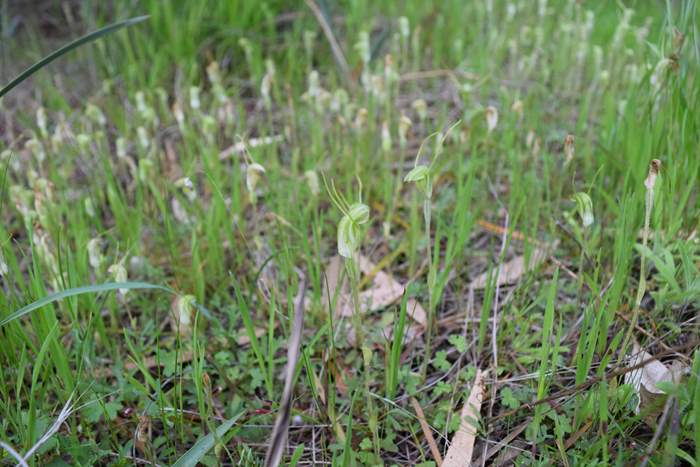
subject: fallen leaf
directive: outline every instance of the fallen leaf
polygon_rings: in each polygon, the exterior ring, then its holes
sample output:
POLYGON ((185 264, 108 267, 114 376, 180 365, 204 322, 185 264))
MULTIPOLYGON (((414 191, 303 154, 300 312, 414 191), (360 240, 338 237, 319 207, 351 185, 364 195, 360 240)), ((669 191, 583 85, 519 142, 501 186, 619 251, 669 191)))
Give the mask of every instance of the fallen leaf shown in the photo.
MULTIPOLYGON (((368 276, 374 274, 370 287, 359 294, 360 310, 363 314, 384 308, 399 300, 404 295, 405 287, 389 274, 383 271, 375 271, 376 267, 368 258, 360 255, 359 260, 359 268, 361 273, 368 276)), ((339 286, 338 282, 341 276, 343 264, 340 257, 336 256, 330 261, 326 271, 328 293, 323 301, 328 304, 328 294, 333 298, 339 286)), ((337 315, 348 317, 353 315, 353 308, 348 289, 347 280, 344 280, 337 300, 336 310, 338 310, 337 315)), ((424 328, 427 324, 427 314, 419 302, 410 298, 407 302, 407 314, 424 328)))
POLYGON ((477 371, 473 385, 468 399, 461 410, 460 417, 461 421, 460 426, 453 438, 444 460, 442 467, 462 467, 470 465, 473 453, 474 445, 478 428, 477 424, 480 416, 480 411, 484 393, 484 378, 487 372, 477 371))
POLYGON ((634 342, 629 364, 630 367, 638 366, 647 361, 643 366, 625 374, 625 383, 631 385, 638 397, 635 413, 642 414, 644 420, 649 426, 654 426, 662 410, 667 395, 657 386, 662 382, 670 382, 679 383, 682 375, 687 370, 687 366, 678 361, 673 362, 670 367, 661 362, 640 347, 638 343, 634 342))
MULTIPOLYGON (((503 264, 500 268, 495 284, 500 286, 517 282, 524 274, 534 269, 546 259, 548 252, 544 249, 539 247, 534 249, 527 264, 523 255, 518 256, 503 264)), ((483 289, 489 284, 490 278, 489 270, 474 279, 470 284, 470 288, 475 289, 483 289)))

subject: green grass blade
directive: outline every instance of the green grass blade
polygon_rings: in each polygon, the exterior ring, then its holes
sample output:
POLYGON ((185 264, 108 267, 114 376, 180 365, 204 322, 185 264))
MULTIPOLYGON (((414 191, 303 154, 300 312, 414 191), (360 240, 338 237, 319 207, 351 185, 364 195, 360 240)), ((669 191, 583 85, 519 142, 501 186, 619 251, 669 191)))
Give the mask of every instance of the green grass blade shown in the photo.
POLYGON ((76 48, 122 28, 130 26, 143 21, 149 18, 149 16, 139 16, 109 25, 95 31, 89 33, 75 40, 56 50, 32 65, 15 78, 8 84, 0 90, 0 98, 2 97, 33 74, 53 61, 76 48))
POLYGON ((234 417, 226 421, 219 426, 216 431, 200 438, 194 445, 173 464, 173 467, 195 467, 207 452, 213 448, 217 440, 224 436, 241 416, 241 414, 239 414, 234 417))
POLYGON ((51 303, 70 297, 83 294, 96 293, 121 289, 153 289, 165 291, 174 294, 173 290, 163 286, 142 282, 117 282, 113 283, 107 283, 73 288, 51 294, 23 307, 4 318, 0 322, 0 328, 11 322, 33 311, 51 303))

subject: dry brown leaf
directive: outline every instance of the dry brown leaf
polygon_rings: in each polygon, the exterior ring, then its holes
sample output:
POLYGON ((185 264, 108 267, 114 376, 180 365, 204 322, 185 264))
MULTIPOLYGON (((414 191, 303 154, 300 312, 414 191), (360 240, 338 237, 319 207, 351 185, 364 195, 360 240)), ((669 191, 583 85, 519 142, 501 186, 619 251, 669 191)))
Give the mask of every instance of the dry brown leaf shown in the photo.
MULTIPOLYGON (((524 274, 534 269, 546 259, 548 252, 544 249, 539 247, 534 249, 527 264, 523 255, 518 256, 503 264, 501 267, 497 278, 495 284, 500 286, 517 282, 524 274)), ((489 270, 474 279, 469 286, 473 289, 484 289, 488 284, 490 279, 489 270)))
POLYGON ((417 415, 421 428, 426 439, 434 459, 438 467, 442 465, 443 460, 437 445, 433 436, 432 431, 426 420, 422 408, 417 400, 413 397, 411 397, 411 403, 417 415))
POLYGON ((477 371, 473 385, 468 399, 461 410, 460 417, 461 421, 460 426, 453 438, 444 460, 443 467, 462 467, 470 465, 473 453, 474 445, 478 428, 477 423, 480 416, 481 405, 484 395, 484 378, 487 372, 477 371))
POLYGON ((151 454, 150 450, 151 446, 152 432, 151 418, 145 414, 139 417, 139 422, 136 429, 134 439, 134 445, 141 455, 147 456, 151 454))
POLYGON ((678 361, 673 362, 670 368, 640 347, 638 343, 634 341, 629 366, 633 367, 648 361, 644 366, 631 371, 625 375, 625 383, 632 386, 638 396, 638 403, 634 410, 637 414, 642 413, 645 422, 651 426, 655 425, 656 421, 662 410, 667 395, 658 387, 658 382, 673 382, 678 383, 683 373, 687 370, 687 366, 678 361))
MULTIPOLYGON (((397 281, 389 274, 381 270, 374 274, 371 285, 368 289, 360 292, 359 297, 361 313, 382 309, 399 300, 403 295, 405 287, 397 281)), ((335 295, 343 265, 341 258, 336 256, 331 259, 326 270, 328 284, 327 288, 331 298, 335 295)), ((336 309, 339 316, 353 316, 353 307, 350 299, 346 280, 344 280, 338 297, 336 309)), ((424 328, 427 324, 427 314, 419 302, 410 298, 407 302, 407 314, 424 328)), ((359 268, 362 274, 369 275, 375 273, 376 265, 364 256, 359 256, 359 268)), ((324 303, 328 303, 328 295, 324 299, 324 303)))

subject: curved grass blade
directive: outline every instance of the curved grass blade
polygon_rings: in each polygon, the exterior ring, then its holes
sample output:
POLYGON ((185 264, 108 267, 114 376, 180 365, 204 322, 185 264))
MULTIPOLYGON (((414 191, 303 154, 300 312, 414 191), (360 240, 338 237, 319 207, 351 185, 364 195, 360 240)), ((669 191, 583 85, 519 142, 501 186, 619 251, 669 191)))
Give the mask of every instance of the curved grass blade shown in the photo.
POLYGON ((173 464, 173 467, 194 467, 215 444, 217 440, 223 437, 226 433, 235 423, 240 417, 243 414, 241 413, 222 423, 214 432, 202 437, 184 454, 173 464))
POLYGON ((90 293, 96 293, 121 289, 152 289, 161 290, 173 294, 177 292, 164 286, 143 282, 114 282, 73 288, 51 294, 19 309, 4 318, 0 322, 0 327, 4 326, 9 323, 37 309, 54 302, 73 296, 90 293))
POLYGON ((146 15, 132 18, 106 26, 102 28, 87 34, 75 40, 56 50, 32 65, 15 78, 8 84, 4 87, 0 89, 0 98, 2 97, 33 74, 53 61, 76 48, 93 41, 107 34, 109 34, 121 28, 130 26, 143 21, 150 17, 146 15))

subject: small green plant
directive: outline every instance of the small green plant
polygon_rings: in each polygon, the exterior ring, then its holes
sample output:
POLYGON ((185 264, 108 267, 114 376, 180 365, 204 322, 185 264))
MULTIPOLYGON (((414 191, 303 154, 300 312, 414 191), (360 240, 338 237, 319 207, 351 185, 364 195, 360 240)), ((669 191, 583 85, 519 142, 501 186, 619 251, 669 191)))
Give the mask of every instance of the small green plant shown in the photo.
POLYGON ((324 176, 324 184, 334 206, 343 214, 337 226, 337 250, 339 255, 345 259, 345 267, 350 283, 353 311, 353 322, 356 344, 361 345, 363 341, 363 331, 361 319, 361 312, 359 298, 360 270, 358 254, 362 241, 363 235, 361 226, 369 222, 370 218, 369 207, 362 202, 362 184, 358 179, 359 189, 358 202, 350 204, 342 194, 338 192, 333 181, 329 185, 324 176))
MULTIPOLYGON (((458 121, 450 126, 444 133, 440 132, 433 133, 423 141, 415 158, 414 167, 404 178, 404 182, 415 183, 423 196, 423 213, 428 265, 428 280, 427 280, 429 299, 426 335, 426 357, 431 356, 431 347, 434 317, 437 279, 437 266, 433 258, 438 257, 437 252, 440 245, 433 245, 431 228, 433 185, 437 163, 444 150, 444 144, 451 131, 462 122, 458 121), (433 157, 429 165, 420 163, 420 158, 426 142, 434 136, 436 143, 433 157)), ((427 369, 428 357, 423 361, 423 375, 427 369)))

